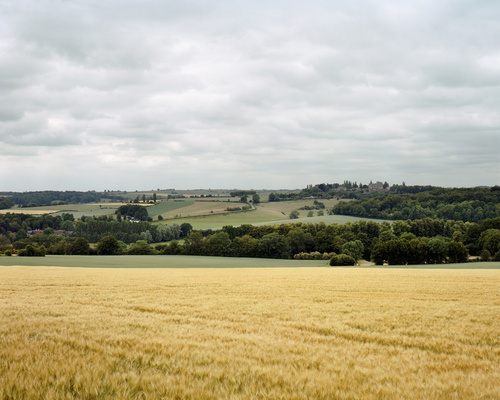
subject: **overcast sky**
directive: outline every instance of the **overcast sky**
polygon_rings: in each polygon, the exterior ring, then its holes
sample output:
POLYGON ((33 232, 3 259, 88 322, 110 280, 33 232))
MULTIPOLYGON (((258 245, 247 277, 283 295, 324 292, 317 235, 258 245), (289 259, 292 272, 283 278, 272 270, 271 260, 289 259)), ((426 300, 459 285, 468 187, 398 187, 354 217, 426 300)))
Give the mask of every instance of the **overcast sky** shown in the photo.
POLYGON ((222 188, 303 188, 308 184, 341 182, 346 179, 363 183, 380 180, 394 183, 468 186, 500 184, 500 8, 498 0, 351 0, 347 1, 129 0, 0 0, 0 190, 102 190, 222 188))

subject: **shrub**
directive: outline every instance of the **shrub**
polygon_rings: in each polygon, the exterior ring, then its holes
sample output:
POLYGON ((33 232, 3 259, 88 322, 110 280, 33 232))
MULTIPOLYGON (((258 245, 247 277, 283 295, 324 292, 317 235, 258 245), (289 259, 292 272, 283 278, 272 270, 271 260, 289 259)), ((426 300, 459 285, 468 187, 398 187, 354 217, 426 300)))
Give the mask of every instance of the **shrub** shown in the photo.
POLYGON ((176 240, 172 240, 171 242, 162 249, 158 251, 160 253, 166 255, 177 255, 181 253, 181 248, 178 241, 176 240))
POLYGON ((46 250, 45 246, 35 247, 29 243, 25 248, 20 250, 18 254, 19 256, 32 257, 44 257, 46 254, 46 250))
POLYGON ((296 254, 292 257, 295 259, 300 260, 307 260, 312 259, 310 253, 301 252, 301 253, 296 254))
POLYGON ((48 247, 47 252, 48 254, 57 255, 62 255, 67 254, 67 251, 69 247, 68 241, 62 240, 58 242, 53 244, 48 247))
POLYGON ((295 254, 292 258, 299 260, 329 260, 334 256, 336 256, 336 253, 326 253, 326 252, 322 254, 319 252, 310 252, 312 253, 300 252, 302 253, 295 254))
POLYGON ((355 265, 356 261, 352 256, 345 254, 341 254, 339 255, 333 256, 330 260, 330 266, 351 266, 355 265))
POLYGON ((484 249, 483 249, 480 254, 480 260, 483 261, 489 261, 491 257, 491 253, 488 250, 484 249))
POLYGON ((88 255, 90 252, 90 246, 88 242, 85 238, 77 238, 69 247, 69 251, 71 255, 88 255))
POLYGON ((146 255, 155 254, 157 253, 146 241, 142 240, 138 240, 135 244, 134 243, 128 251, 129 256, 130 255, 146 255))

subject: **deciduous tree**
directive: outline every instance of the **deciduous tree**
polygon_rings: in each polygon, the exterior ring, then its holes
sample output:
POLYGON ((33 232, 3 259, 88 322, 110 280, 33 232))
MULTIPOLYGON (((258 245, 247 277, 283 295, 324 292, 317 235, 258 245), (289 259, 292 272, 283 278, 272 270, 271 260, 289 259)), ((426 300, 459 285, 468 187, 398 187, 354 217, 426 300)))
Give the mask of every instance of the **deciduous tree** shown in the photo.
POLYGON ((107 235, 109 236, 105 236, 98 242, 97 247, 97 253, 100 255, 116 255, 121 253, 121 247, 118 240, 112 235, 107 235))
POLYGON ((290 249, 286 237, 277 233, 278 232, 273 232, 262 237, 259 242, 259 256, 265 258, 273 258, 284 259, 289 258, 290 254, 290 249))
POLYGON ((83 238, 77 238, 69 247, 69 251, 71 255, 88 255, 90 252, 90 246, 87 240, 83 238))

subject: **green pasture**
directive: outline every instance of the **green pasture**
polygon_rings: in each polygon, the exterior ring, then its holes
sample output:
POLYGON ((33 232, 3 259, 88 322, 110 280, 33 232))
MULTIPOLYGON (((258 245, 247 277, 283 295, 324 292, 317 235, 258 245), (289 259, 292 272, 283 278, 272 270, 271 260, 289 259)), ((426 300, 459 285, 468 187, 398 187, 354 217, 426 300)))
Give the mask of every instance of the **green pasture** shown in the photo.
POLYGON ((238 226, 244 224, 250 224, 255 225, 259 223, 265 223, 271 220, 265 216, 258 213, 258 211, 246 211, 244 212, 233 212, 225 214, 221 214, 207 215, 195 217, 184 217, 162 221, 164 223, 175 223, 177 224, 188 223, 192 225, 194 229, 219 229, 226 225, 238 226))
POLYGON ((323 222, 328 225, 333 223, 342 224, 349 222, 354 222, 363 220, 367 220, 379 223, 385 220, 363 218, 340 215, 327 215, 323 216, 307 217, 296 219, 289 219, 288 217, 272 220, 265 215, 259 214, 258 210, 231 214, 210 215, 199 217, 193 217, 179 218, 172 220, 162 221, 165 223, 174 223, 179 224, 186 223, 190 223, 194 229, 219 229, 226 225, 239 226, 245 224, 249 224, 258 226, 265 225, 273 225, 287 223, 318 223, 323 222))
MULTIPOLYGON (((292 201, 265 203, 257 204, 256 209, 251 211, 209 215, 194 217, 184 217, 166 221, 163 222, 169 223, 173 222, 178 224, 189 223, 196 229, 219 229, 226 225, 238 226, 243 224, 262 225, 271 225, 285 223, 301 222, 306 223, 315 223, 324 222, 324 224, 353 222, 367 219, 355 217, 339 215, 327 215, 326 210, 334 206, 339 200, 325 200, 321 201, 325 204, 324 216, 317 216, 318 210, 313 210, 314 217, 307 217, 309 210, 299 210, 299 219, 289 219, 290 212, 305 206, 312 206, 315 200, 299 200, 297 201, 292 201)), ((381 222, 384 220, 371 220, 375 222, 381 222)))
MULTIPOLYGON (((49 255, 45 257, 36 257, 0 256, 0 266, 41 266, 92 268, 283 268, 306 267, 328 267, 328 261, 320 260, 293 260, 223 257, 189 256, 156 255, 152 256, 133 256, 129 255, 119 256, 65 256, 49 255)), ((500 269, 500 262, 472 262, 472 263, 429 265, 389 266, 351 267, 347 268, 398 268, 425 269, 429 268, 438 269, 500 269)), ((331 267, 333 274, 335 269, 340 267, 331 267)))
MULTIPOLYGON (((385 222, 387 220, 376 219, 372 219, 349 216, 341 215, 323 215, 325 216, 304 217, 300 217, 297 219, 290 219, 257 223, 254 225, 271 225, 283 223, 299 223, 297 222, 306 223, 318 223, 323 222, 328 225, 333 223, 340 224, 344 224, 350 222, 354 222, 363 220, 370 221, 377 223, 385 222)), ((390 220, 386 222, 391 222, 390 220)))
MULTIPOLYGON (((306 217, 309 210, 300 210, 298 209, 307 206, 314 206, 314 200, 309 199, 307 200, 286 201, 276 202, 266 202, 258 204, 257 207, 260 211, 268 213, 280 213, 283 217, 288 218, 291 211, 295 210, 299 210, 300 217, 306 217)), ((324 213, 335 205, 340 201, 334 199, 324 200, 319 199, 317 200, 325 205, 324 213)), ((314 214, 316 215, 318 210, 313 210, 314 214)))
POLYGON ((164 213, 170 212, 190 205, 194 204, 195 200, 189 200, 176 200, 160 201, 155 205, 147 208, 148 214, 150 217, 154 217, 164 213))

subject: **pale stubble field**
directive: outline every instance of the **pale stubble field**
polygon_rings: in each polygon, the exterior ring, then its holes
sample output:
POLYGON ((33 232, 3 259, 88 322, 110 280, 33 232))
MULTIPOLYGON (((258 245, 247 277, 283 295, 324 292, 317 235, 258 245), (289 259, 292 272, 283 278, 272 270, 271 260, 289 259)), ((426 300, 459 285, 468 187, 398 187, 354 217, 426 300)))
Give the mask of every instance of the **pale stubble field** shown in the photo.
POLYGON ((500 350, 499 343, 500 269, 476 270, 335 268, 267 268, 149 269, 38 267, 2 266, 0 273, 0 399, 101 399, 105 398, 250 399, 500 399, 500 350))

